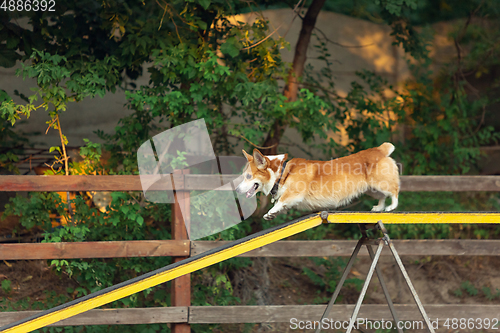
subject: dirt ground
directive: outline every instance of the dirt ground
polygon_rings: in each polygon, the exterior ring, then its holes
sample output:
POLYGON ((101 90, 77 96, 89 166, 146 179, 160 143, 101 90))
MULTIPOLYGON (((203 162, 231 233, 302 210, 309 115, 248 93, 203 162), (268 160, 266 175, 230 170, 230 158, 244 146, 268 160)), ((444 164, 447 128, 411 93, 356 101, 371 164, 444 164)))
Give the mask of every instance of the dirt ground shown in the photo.
MULTIPOLYGON (((481 290, 482 287, 488 287, 493 291, 500 290, 500 257, 452 257, 435 256, 433 257, 404 257, 403 261, 414 286, 423 304, 479 304, 498 305, 500 314, 500 296, 489 301, 481 290), (460 287, 467 280, 479 290, 477 296, 472 296, 460 287), (455 291, 462 289, 462 297, 456 296, 455 291)), ((319 296, 330 299, 331 295, 312 283, 311 279, 301 272, 304 266, 316 271, 321 277, 322 265, 318 268, 308 258, 277 258, 269 259, 259 258, 260 263, 254 264, 254 269, 268 267, 268 276, 242 271, 240 275, 246 275, 246 284, 235 290, 238 295, 244 299, 249 296, 249 291, 253 288, 249 284, 253 280, 258 283, 253 286, 254 298, 258 298, 259 293, 265 295, 261 302, 267 305, 285 305, 314 304, 315 299, 319 296), (268 286, 267 292, 259 291, 268 286)), ((393 302, 397 304, 414 304, 413 298, 395 261, 392 257, 381 257, 380 266, 393 302)), ((386 304, 385 298, 375 274, 362 304, 386 304)), ((268 324, 254 325, 250 332, 315 332, 315 330, 299 329, 291 329, 289 322, 278 324, 268 324)), ((356 277, 363 280, 368 272, 370 263, 369 258, 360 258, 354 265, 349 278, 356 277)), ((359 293, 353 286, 344 286, 340 294, 340 300, 336 304, 354 304, 357 300, 359 293)), ((243 326, 238 327, 227 325, 222 325, 220 332, 243 332, 243 326)), ((446 329, 440 325, 438 332, 488 332, 488 330, 474 330, 446 329)), ((375 332, 375 329, 364 329, 356 332, 375 332)), ((407 332, 426 332, 426 330, 407 330, 407 332)), ((338 330, 326 330, 322 332, 338 332, 338 330)), ((489 332, 499 332, 497 328, 489 332)))
POLYGON ((0 277, 1 281, 7 280, 11 281, 10 286, 11 291, 6 292, 5 288, 0 289, 0 300, 7 299, 14 302, 29 298, 33 301, 43 301, 47 296, 45 291, 53 291, 57 294, 67 294, 67 287, 76 288, 78 284, 65 275, 57 275, 48 265, 46 260, 33 260, 27 261, 23 260, 6 262, 5 260, 0 263, 0 277))
MULTIPOLYGON (((423 304, 487 304, 500 306, 500 297, 489 301, 481 291, 481 287, 488 287, 492 290, 500 289, 500 257, 404 257, 403 261, 423 304), (460 298, 454 294, 466 280, 479 290, 478 295, 472 296, 463 290, 463 294, 460 298)), ((316 266, 309 258, 256 258, 252 267, 240 270, 231 277, 235 293, 244 303, 251 299, 259 305, 293 305, 314 304, 318 297, 329 298, 330 294, 316 285, 303 272, 303 267, 308 267, 320 276, 325 273, 323 266, 316 266)), ((57 293, 65 293, 68 287, 76 288, 76 283, 65 275, 60 276, 51 270, 46 261, 37 260, 33 261, 20 261, 0 262, 0 280, 11 280, 11 292, 0 291, 0 297, 16 301, 29 297, 33 300, 43 301, 46 296, 44 290, 53 290, 57 293)), ((392 257, 381 257, 381 268, 394 303, 414 304, 409 291, 392 257)), ((221 325, 214 329, 215 332, 313 332, 315 330, 292 330, 288 322, 278 324, 230 325, 221 325)), ((385 300, 376 276, 374 276, 363 304, 385 304, 385 300)), ((369 268, 369 258, 360 258, 354 266, 349 278, 356 277, 363 280, 369 268)), ((359 293, 353 285, 343 288, 338 304, 352 304, 356 302, 359 293)), ((437 332, 468 332, 464 330, 448 330, 441 328, 437 332)), ((365 329, 360 332, 375 332, 375 330, 365 329)), ((407 332, 418 332, 412 329, 407 332)), ((499 330, 489 330, 494 333, 499 330)))

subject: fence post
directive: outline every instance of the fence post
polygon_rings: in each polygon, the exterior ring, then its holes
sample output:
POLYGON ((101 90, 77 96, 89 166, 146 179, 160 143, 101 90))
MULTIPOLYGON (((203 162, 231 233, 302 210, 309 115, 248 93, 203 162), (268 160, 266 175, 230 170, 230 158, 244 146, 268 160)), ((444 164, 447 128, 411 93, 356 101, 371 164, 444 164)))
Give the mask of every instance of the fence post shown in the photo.
MULTIPOLYGON (((179 240, 189 240, 186 229, 190 227, 190 221, 189 210, 190 204, 189 195, 189 191, 177 190, 175 193, 176 199, 173 205, 172 234, 172 239, 179 240), (180 205, 183 205, 185 214, 184 219, 182 214, 180 205)), ((171 301, 172 306, 190 306, 191 288, 190 273, 172 280, 171 301)), ((191 333, 190 326, 188 323, 177 323, 171 325, 172 333, 191 333)), ((174 170, 174 174, 180 174, 184 175, 189 173, 189 170, 174 170)), ((174 263, 184 259, 187 257, 174 257, 174 263)))

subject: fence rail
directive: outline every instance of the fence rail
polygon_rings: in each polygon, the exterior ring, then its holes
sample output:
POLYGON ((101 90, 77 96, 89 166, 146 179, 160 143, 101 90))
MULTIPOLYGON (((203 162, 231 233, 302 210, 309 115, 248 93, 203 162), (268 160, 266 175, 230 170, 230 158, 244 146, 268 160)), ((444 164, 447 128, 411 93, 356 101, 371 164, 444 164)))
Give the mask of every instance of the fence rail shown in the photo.
MULTIPOLYGON (((0 244, 0 260, 31 260, 54 259, 103 258, 152 257, 170 256, 175 257, 187 257, 196 255, 228 243, 227 241, 200 241, 174 240, 156 240, 152 241, 123 241, 56 243, 32 243, 0 244)), ((500 256, 500 240, 468 240, 455 239, 451 240, 393 240, 400 256, 500 256)), ((347 257, 351 255, 357 241, 343 240, 296 241, 285 240, 274 243, 244 254, 239 257, 315 257, 334 256, 347 257)), ((368 256, 368 252, 363 248, 357 256, 368 256)), ((389 251, 383 250, 382 255, 390 255, 389 251)))
MULTIPOLYGON (((172 307, 163 308, 109 309, 91 310, 53 325, 55 326, 165 323, 171 323, 173 333, 189 332, 189 324, 202 323, 238 323, 289 322, 291 318, 310 320, 319 319, 325 305, 289 306, 285 305, 263 306, 220 306, 202 307, 190 306, 185 301, 191 287, 189 279, 181 277, 173 283, 172 307)), ((0 260, 96 258, 172 256, 177 258, 196 255, 220 245, 225 242, 189 241, 180 236, 172 240, 96 242, 68 243, 0 244, 0 260)), ((140 177, 127 175, 98 176, 15 176, 0 176, 0 191, 16 192, 21 191, 142 191, 140 177)), ((500 240, 394 240, 400 255, 422 255, 495 256, 500 255, 500 240)), ((455 192, 474 191, 500 191, 500 176, 401 176, 401 191, 451 191, 455 192)), ((248 257, 303 257, 326 256, 350 256, 357 241, 329 241, 280 241, 242 255, 248 257)), ((428 304, 426 308, 431 318, 500 318, 500 307, 496 305, 436 305, 428 304)), ((221 186, 221 176, 194 175, 174 173, 177 194, 189 199, 189 190, 210 190, 221 186)), ((374 319, 389 318, 390 314, 385 306, 370 304, 361 307, 360 317, 374 319)), ((6 324, 36 313, 36 311, 0 312, 0 325, 6 324)), ((421 320, 415 306, 400 304, 395 306, 401 319, 421 320)), ((341 320, 347 319, 352 312, 353 305, 335 305, 330 315, 341 320)), ((180 223, 174 207, 173 229, 180 223)), ((227 182, 234 179, 236 175, 224 175, 222 181, 227 182)), ((367 252, 363 249, 359 255, 368 256, 367 252)))
MULTIPOLYGON (((90 310, 86 312, 50 325, 51 326, 112 325, 170 323, 183 324, 228 324, 251 323, 284 323, 291 324, 292 317, 299 321, 309 321, 320 320, 326 305, 269 305, 267 306, 208 306, 133 308, 129 309, 102 309, 90 310)), ((441 326, 447 318, 456 318, 491 319, 500 317, 500 309, 499 305, 437 304, 425 304, 425 308, 432 322, 438 318, 441 326)), ((387 306, 378 304, 365 304, 360 308, 359 318, 365 318, 371 320, 386 320, 392 317, 387 306)), ((400 320, 422 321, 422 318, 416 306, 412 304, 394 304, 400 320)), ((329 317, 339 321, 347 321, 354 310, 354 305, 333 305, 329 317)), ((0 325, 5 325, 17 320, 39 313, 39 311, 21 311, 17 312, 0 312, 0 325)))
MULTIPOLYGON (((142 191, 140 176, 128 175, 109 175, 99 176, 85 175, 63 176, 5 175, 0 177, 0 191, 84 191, 142 191), (58 176, 57 181, 53 178, 58 176)), ((455 192, 478 191, 500 191, 500 176, 401 176, 401 191, 411 192, 420 191, 451 191, 455 192)), ((176 190, 210 190, 220 187, 221 181, 228 182, 234 179, 238 175, 188 175, 174 174, 176 190)))
POLYGON ((186 240, 143 240, 139 241, 110 241, 88 242, 77 242, 67 243, 63 242, 55 243, 22 243, 0 244, 0 260, 28 260, 51 259, 103 258, 145 257, 174 256, 189 256, 190 252, 190 242, 186 240))

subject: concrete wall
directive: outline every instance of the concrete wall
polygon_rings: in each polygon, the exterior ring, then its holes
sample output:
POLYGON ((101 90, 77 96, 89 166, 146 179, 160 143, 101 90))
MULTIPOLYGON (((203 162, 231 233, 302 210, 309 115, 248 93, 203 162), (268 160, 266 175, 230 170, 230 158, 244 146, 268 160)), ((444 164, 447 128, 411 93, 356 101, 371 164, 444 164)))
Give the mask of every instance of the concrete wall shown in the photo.
MULTIPOLYGON (((108 93, 104 98, 97 97, 93 98, 88 98, 81 102, 75 103, 69 103, 67 111, 62 113, 60 117, 61 125, 63 132, 67 137, 69 141, 69 146, 80 146, 84 144, 83 138, 87 138, 92 141, 99 142, 99 140, 93 132, 99 129, 108 133, 112 133, 119 119, 131 113, 125 105, 126 101, 125 95, 122 90, 118 90, 115 94, 108 93)), ((45 110, 39 109, 31 114, 31 117, 23 124, 16 125, 16 130, 23 131, 27 133, 41 132, 43 134, 32 138, 32 140, 38 142, 37 146, 47 146, 60 145, 59 135, 57 131, 52 129, 45 135, 46 130, 48 125, 46 123, 50 118, 45 110)), ((25 80, 15 75, 15 70, 21 66, 17 66, 9 69, 0 68, 0 88, 4 90, 18 103, 24 103, 20 98, 14 95, 14 89, 28 96, 33 93, 29 89, 36 86, 36 80, 30 79, 25 80)), ((146 84, 149 78, 143 77, 138 84, 146 84)))
MULTIPOLYGON (((320 12, 314 33, 323 40, 327 39, 329 51, 332 56, 333 68, 336 75, 336 84, 340 93, 346 92, 349 88, 350 84, 355 78, 355 71, 363 69, 371 70, 385 76, 394 83, 408 76, 407 64, 401 59, 404 54, 403 50, 392 45, 391 29, 389 27, 331 12, 320 12)), ((277 29, 277 35, 284 36, 291 46, 290 51, 282 50, 283 59, 291 63, 301 27, 302 21, 298 17, 293 20, 294 14, 289 8, 263 11, 263 16, 270 21, 270 31, 277 29)), ((319 54, 314 46, 318 41, 313 35, 308 51, 308 61, 318 72, 325 63, 317 58, 319 54)), ((235 20, 251 22, 260 16, 256 13, 236 16, 235 20)))

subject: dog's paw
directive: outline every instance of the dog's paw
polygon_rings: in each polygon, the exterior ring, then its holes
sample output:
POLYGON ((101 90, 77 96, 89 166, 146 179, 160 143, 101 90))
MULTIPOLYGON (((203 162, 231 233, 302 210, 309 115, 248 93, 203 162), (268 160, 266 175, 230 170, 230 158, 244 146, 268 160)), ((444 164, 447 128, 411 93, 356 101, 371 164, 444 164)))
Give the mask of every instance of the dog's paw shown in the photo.
POLYGON ((389 205, 391 206, 386 207, 385 210, 386 212, 393 211, 395 209, 396 209, 397 206, 389 205))
POLYGON ((262 217, 266 220, 271 220, 275 218, 276 216, 276 214, 273 214, 267 213, 262 217))
POLYGON ((381 206, 378 205, 374 206, 371 210, 371 211, 376 212, 380 212, 384 210, 384 206, 381 206))

